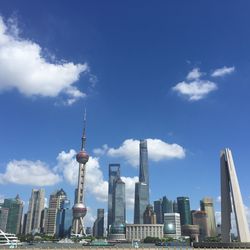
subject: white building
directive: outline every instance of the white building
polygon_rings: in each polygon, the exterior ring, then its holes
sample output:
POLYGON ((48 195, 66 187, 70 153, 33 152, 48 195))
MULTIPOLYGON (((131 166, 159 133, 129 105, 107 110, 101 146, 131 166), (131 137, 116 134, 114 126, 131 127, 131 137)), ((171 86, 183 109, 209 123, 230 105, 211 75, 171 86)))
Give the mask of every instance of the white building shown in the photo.
POLYGON ((127 224, 126 227, 126 240, 129 241, 138 240, 142 240, 149 236, 150 237, 154 237, 163 238, 163 224, 127 224))
POLYGON ((181 231, 180 218, 180 214, 178 213, 164 213, 164 236, 166 237, 170 237, 177 238, 181 237, 181 231))

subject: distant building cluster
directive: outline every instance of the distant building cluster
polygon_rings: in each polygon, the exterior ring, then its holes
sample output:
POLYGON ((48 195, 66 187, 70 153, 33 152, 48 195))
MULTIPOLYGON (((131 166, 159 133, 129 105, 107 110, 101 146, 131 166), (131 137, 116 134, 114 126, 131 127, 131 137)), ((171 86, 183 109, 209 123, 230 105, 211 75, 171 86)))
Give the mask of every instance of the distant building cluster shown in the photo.
POLYGON ((109 164, 109 171, 107 215, 107 224, 105 228, 104 221, 105 213, 103 208, 98 208, 96 219, 92 228, 84 228, 83 218, 87 211, 84 204, 84 189, 85 165, 88 159, 88 154, 84 151, 85 139, 85 128, 84 130, 81 151, 77 154, 79 165, 79 178, 78 185, 75 191, 75 202, 72 207, 66 193, 63 189, 58 190, 50 195, 48 208, 45 208, 45 193, 44 189, 32 190, 27 213, 23 214, 23 203, 18 196, 14 199, 4 199, 4 201, 0 206, 0 229, 5 232, 17 234, 29 234, 42 233, 60 238, 67 238, 76 233, 86 235, 90 234, 97 238, 101 238, 107 236, 109 240, 116 241, 141 241, 147 237, 179 239, 185 237, 190 239, 195 242, 203 242, 208 238, 222 236, 222 240, 226 242, 230 241, 230 219, 232 203, 233 202, 239 238, 248 241, 249 234, 241 196, 237 178, 232 158, 231 151, 227 150, 223 151, 221 157, 221 176, 222 198, 223 202, 222 209, 222 225, 216 225, 214 206, 212 197, 204 197, 200 202, 200 206, 199 210, 191 210, 189 197, 177 197, 176 200, 171 200, 164 196, 153 202, 153 206, 150 202, 147 140, 141 140, 139 147, 140 156, 139 161, 139 180, 135 185, 134 208, 134 224, 130 224, 126 223, 126 213, 125 184, 121 178, 121 168, 119 163, 109 164))

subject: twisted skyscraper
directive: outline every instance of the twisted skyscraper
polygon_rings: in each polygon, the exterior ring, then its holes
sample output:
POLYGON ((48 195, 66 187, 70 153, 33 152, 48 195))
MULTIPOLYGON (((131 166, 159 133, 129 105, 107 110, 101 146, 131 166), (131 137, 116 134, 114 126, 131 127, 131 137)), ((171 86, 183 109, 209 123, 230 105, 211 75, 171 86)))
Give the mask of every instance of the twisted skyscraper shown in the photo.
POLYGON ((86 163, 88 162, 89 156, 85 150, 86 138, 86 132, 85 134, 86 126, 86 112, 85 110, 84 120, 84 124, 83 131, 81 148, 80 152, 76 155, 77 162, 79 163, 78 184, 76 189, 75 190, 75 203, 73 207, 73 216, 72 229, 73 233, 78 234, 85 234, 85 230, 83 220, 87 212, 87 209, 85 205, 84 187, 85 183, 85 177, 86 163))
POLYGON ((145 140, 141 140, 140 143, 140 152, 139 173, 139 180, 140 181, 135 184, 135 195, 134 216, 134 223, 137 224, 143 224, 143 215, 146 209, 147 205, 149 205, 149 183, 148 162, 148 158, 147 141, 145 140))

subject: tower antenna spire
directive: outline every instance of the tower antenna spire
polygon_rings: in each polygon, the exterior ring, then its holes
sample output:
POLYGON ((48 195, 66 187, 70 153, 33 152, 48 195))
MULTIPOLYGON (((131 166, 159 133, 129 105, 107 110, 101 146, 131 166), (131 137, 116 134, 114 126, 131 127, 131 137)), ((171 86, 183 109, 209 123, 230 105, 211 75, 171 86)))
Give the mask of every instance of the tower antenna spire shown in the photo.
POLYGON ((86 142, 86 115, 87 117, 86 107, 84 110, 84 117, 83 126, 82 141, 81 150, 83 151, 85 150, 86 142))

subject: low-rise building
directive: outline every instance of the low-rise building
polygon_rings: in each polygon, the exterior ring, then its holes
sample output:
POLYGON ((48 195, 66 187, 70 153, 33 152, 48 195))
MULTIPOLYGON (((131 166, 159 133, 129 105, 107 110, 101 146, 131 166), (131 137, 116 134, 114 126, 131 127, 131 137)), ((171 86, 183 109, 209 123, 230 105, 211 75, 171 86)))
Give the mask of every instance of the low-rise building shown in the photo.
POLYGON ((129 241, 138 240, 142 240, 146 238, 147 237, 154 237, 163 238, 163 229, 164 225, 162 224, 127 224, 126 227, 126 240, 129 241))
POLYGON ((180 214, 178 213, 164 213, 164 236, 167 237, 172 237, 177 239, 177 238, 181 237, 181 231, 180 218, 180 214))

